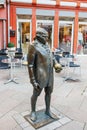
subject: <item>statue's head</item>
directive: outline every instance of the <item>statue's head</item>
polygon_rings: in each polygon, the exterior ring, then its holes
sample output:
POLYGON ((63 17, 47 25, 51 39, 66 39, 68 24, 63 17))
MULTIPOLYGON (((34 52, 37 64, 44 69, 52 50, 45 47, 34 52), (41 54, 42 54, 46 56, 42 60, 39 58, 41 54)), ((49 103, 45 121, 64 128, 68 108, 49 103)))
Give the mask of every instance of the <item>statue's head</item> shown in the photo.
POLYGON ((39 27, 38 29, 37 27, 36 33, 36 37, 42 38, 41 39, 45 42, 46 42, 48 38, 48 32, 43 28, 39 27))

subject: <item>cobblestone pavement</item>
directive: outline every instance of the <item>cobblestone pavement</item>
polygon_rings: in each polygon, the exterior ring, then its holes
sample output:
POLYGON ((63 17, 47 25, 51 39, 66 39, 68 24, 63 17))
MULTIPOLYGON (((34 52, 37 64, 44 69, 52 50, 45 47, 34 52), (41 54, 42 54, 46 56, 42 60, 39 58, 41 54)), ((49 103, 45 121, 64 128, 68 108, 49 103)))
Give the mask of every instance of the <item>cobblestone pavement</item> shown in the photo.
MULTIPOLYGON (((87 56, 80 56, 79 55, 78 60, 81 65, 81 67, 79 71, 79 68, 77 68, 75 74, 71 73, 71 75, 75 78, 80 79, 77 81, 64 81, 64 76, 68 70, 71 71, 69 68, 63 70, 60 74, 54 73, 54 90, 52 94, 51 104, 51 108, 52 112, 54 108, 55 112, 56 113, 57 113, 60 118, 60 121, 58 121, 51 123, 48 125, 44 127, 39 128, 38 130, 83 130, 87 130, 87 60, 87 56), (81 69, 81 74, 80 76, 80 72, 81 69)), ((30 100, 32 93, 32 86, 29 82, 29 78, 28 74, 27 67, 23 66, 21 67, 15 67, 14 72, 14 77, 16 77, 19 84, 14 84, 16 83, 11 82, 7 84, 3 84, 8 80, 9 74, 9 70, 0 70, 0 130, 34 130, 34 128, 22 117, 25 115, 29 113, 30 111, 30 100)), ((45 107, 44 98, 44 91, 42 91, 42 92, 38 99, 37 104, 37 110, 45 107)))

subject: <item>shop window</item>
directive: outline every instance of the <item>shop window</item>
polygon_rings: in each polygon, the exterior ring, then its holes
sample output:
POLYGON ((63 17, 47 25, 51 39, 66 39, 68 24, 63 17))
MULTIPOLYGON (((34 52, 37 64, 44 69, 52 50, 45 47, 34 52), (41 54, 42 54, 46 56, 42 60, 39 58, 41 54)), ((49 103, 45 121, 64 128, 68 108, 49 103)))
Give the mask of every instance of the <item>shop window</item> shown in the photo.
POLYGON ((21 48, 23 52, 24 55, 27 54, 28 50, 28 47, 31 41, 31 21, 27 20, 18 20, 18 24, 17 37, 17 48, 21 48))
POLYGON ((78 34, 77 47, 77 54, 87 54, 87 23, 85 22, 81 22, 79 23, 78 34))
POLYGON ((66 52, 70 52, 71 54, 71 49, 73 48, 71 48, 73 43, 72 40, 73 36, 72 38, 73 35, 71 34, 73 34, 72 29, 73 31, 72 27, 72 23, 65 21, 67 22, 61 21, 60 20, 59 27, 59 48, 63 50, 62 51, 66 52))

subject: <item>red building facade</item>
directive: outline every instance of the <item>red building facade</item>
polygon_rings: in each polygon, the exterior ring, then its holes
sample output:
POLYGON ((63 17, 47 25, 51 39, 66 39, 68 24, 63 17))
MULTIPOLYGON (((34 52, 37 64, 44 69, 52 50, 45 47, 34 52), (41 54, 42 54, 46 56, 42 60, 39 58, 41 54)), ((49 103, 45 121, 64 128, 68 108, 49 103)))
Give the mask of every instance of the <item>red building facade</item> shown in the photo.
POLYGON ((25 54, 27 52, 27 48, 30 43, 33 39, 35 35, 36 31, 36 29, 38 26, 43 27, 48 31, 49 35, 49 44, 51 48, 56 48, 60 47, 61 48, 65 51, 69 51, 72 53, 83 54, 87 54, 86 50, 87 46, 87 4, 86 0, 80 1, 82 0, 43 0, 45 1, 37 0, 24 0, 26 1, 20 0, 11 0, 9 4, 9 8, 8 9, 9 15, 8 20, 7 20, 9 24, 7 34, 8 32, 7 39, 7 43, 10 41, 15 43, 15 45, 18 49, 21 46, 25 54))

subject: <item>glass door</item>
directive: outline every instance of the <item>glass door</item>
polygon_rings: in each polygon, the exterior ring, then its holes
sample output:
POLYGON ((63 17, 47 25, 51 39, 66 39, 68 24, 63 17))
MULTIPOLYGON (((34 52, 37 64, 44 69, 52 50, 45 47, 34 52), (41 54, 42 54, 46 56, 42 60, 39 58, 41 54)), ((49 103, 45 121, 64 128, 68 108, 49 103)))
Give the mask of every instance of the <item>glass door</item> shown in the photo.
POLYGON ((66 52, 70 52, 72 55, 73 43, 73 22, 67 21, 59 21, 59 42, 58 40, 59 44, 59 48, 66 52))
POLYGON ((31 41, 31 21, 29 20, 24 20, 18 19, 17 26, 17 48, 23 49, 22 50, 24 54, 27 54, 28 50, 28 47, 31 41))
POLYGON ((46 29, 48 33, 48 43, 51 49, 52 47, 53 49, 53 38, 54 26, 53 21, 49 20, 37 20, 37 28, 40 27, 42 27, 46 29))

